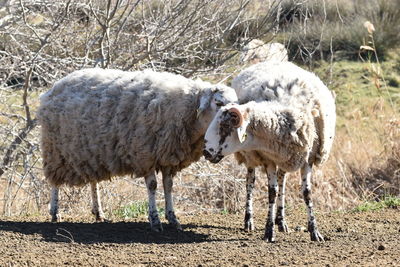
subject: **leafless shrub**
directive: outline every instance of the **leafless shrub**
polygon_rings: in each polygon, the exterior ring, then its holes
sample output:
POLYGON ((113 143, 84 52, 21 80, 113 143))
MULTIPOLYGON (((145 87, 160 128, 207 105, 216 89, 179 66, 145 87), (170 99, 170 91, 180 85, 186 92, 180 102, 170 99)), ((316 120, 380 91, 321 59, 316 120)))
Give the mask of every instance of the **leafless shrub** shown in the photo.
POLYGON ((365 21, 370 21, 376 26, 376 40, 377 54, 382 58, 386 55, 389 49, 397 46, 400 40, 400 36, 398 28, 400 16, 399 0, 338 0, 332 1, 322 0, 283 0, 282 5, 283 15, 279 15, 279 24, 286 37, 290 54, 290 58, 299 61, 306 62, 312 65, 314 61, 322 59, 328 60, 333 54, 338 58, 357 59, 358 55, 359 45, 362 44, 365 34, 362 26, 365 21))
MULTIPOLYGON (((94 66, 130 70, 148 68, 170 71, 192 77, 222 78, 238 69, 236 53, 254 38, 268 41, 279 34, 291 48, 292 56, 309 60, 335 53, 334 39, 327 38, 327 33, 338 33, 330 28, 330 21, 336 19, 335 25, 346 25, 350 8, 343 4, 349 1, 324 1, 310 7, 311 0, 272 1, 250 0, 106 0, 61 1, 41 0, 6 0, 0 2, 0 152, 0 214, 17 214, 46 213, 49 200, 49 187, 43 179, 39 146, 39 129, 36 124, 35 111, 38 104, 38 95, 51 87, 54 82, 74 70, 94 66), (318 17, 314 24, 309 24, 312 15, 318 17)), ((217 166, 204 161, 193 164, 176 178, 174 188, 178 211, 191 213, 209 211, 241 212, 245 197, 245 170, 230 157, 217 166)), ((315 203, 318 207, 330 209, 346 208, 355 203, 360 194, 381 193, 368 185, 366 177, 374 172, 356 165, 358 172, 352 172, 348 159, 352 157, 351 148, 338 147, 334 149, 330 161, 314 174, 315 203), (355 185, 354 178, 360 178, 355 185)), ((146 189, 141 179, 122 178, 100 184, 104 207, 112 218, 113 210, 132 201, 143 201, 146 195, 146 189)), ((392 177, 392 183, 380 189, 400 194, 398 139, 394 130, 386 134, 391 137, 385 145, 387 160, 376 167, 385 171, 384 177, 392 177)), ((65 214, 72 213, 88 214, 90 207, 90 195, 87 187, 79 188, 65 188, 60 196, 65 214)), ((298 175, 294 174, 289 178, 287 191, 289 204, 302 203, 298 175)), ((255 206, 264 206, 266 199, 267 180, 262 173, 256 183, 255 206)), ((396 40, 399 31, 393 31, 391 40, 396 40)), ((386 21, 393 21, 396 17, 386 16, 386 21)), ((160 187, 158 201, 163 200, 160 187)), ((346 140, 336 140, 337 144, 343 144, 346 140)), ((344 36, 349 40, 357 39, 344 36)))
MULTIPOLYGON (((57 80, 76 69, 97 66, 105 68, 117 68, 126 70, 147 68, 172 71, 188 76, 196 76, 217 73, 227 67, 224 63, 235 55, 237 41, 244 31, 250 39, 270 32, 276 21, 271 15, 278 6, 280 1, 272 1, 261 9, 253 9, 255 0, 174 0, 170 1, 142 0, 110 0, 106 1, 92 0, 79 1, 67 0, 60 1, 38 0, 9 0, 0 2, 0 92, 1 97, 0 130, 0 146, 3 152, 0 159, 0 192, 4 192, 0 201, 2 214, 41 212, 48 201, 48 188, 42 177, 38 139, 39 133, 35 116, 39 93, 49 88, 57 80)), ((66 189, 66 196, 72 202, 84 195, 86 189, 66 189)))

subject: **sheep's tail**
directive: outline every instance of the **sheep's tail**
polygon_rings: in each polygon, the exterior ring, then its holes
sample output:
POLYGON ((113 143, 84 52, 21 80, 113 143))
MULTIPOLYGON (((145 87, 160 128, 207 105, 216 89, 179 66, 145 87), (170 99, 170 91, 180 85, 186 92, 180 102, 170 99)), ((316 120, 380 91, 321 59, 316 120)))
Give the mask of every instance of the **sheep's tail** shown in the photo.
POLYGON ((328 158, 333 145, 334 136, 335 136, 336 115, 335 100, 335 94, 327 89, 322 91, 322 94, 319 99, 318 117, 316 118, 319 137, 319 147, 314 164, 318 166, 327 161, 328 158))

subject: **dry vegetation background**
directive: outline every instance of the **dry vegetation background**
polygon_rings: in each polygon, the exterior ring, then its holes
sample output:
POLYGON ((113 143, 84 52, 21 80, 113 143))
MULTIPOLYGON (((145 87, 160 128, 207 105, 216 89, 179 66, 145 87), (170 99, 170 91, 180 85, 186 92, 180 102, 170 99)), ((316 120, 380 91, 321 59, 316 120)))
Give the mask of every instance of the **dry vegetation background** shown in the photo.
MULTIPOLYGON (((245 66, 239 59, 238 54, 242 46, 254 38, 283 42, 288 49, 289 59, 317 73, 337 96, 338 114, 337 135, 330 159, 324 166, 314 170, 314 196, 316 208, 329 210, 350 209, 362 201, 379 199, 387 195, 400 197, 400 119, 399 115, 400 87, 400 0, 334 0, 330 1, 300 0, 271 1, 261 0, 119 0, 100 1, 0 0, 0 214, 5 215, 24 215, 47 214, 49 199, 49 188, 42 174, 39 141, 39 129, 35 117, 39 95, 50 88, 55 81, 74 70, 90 67, 114 68, 129 70, 149 68, 174 72, 193 78, 227 82, 245 66), (375 31, 368 31, 363 25, 368 19, 375 27, 375 31), (361 45, 369 48, 360 50, 361 45)), ((216 166, 203 160, 193 164, 175 177, 174 196, 178 213, 221 212, 242 212, 244 208, 245 190, 245 169, 237 165, 233 158, 228 158, 216 166)), ((110 218, 121 215, 121 208, 147 200, 146 190, 142 179, 122 177, 101 184, 103 205, 110 218)), ((90 198, 88 188, 64 188, 60 195, 62 213, 90 215, 90 198)), ((291 207, 301 202, 299 174, 292 174, 288 181, 288 202, 291 207)), ((265 208, 267 187, 265 175, 257 169, 256 208, 265 208)), ((163 206, 162 183, 159 183, 159 207, 163 206)))

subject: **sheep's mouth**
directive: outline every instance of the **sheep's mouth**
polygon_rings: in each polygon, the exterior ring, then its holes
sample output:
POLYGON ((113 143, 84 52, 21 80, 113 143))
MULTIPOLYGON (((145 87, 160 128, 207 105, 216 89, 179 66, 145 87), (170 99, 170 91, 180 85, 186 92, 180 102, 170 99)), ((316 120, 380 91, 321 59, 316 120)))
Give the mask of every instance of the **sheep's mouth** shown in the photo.
POLYGON ((217 155, 216 157, 209 159, 208 160, 212 163, 218 163, 222 160, 224 156, 220 155, 217 155))
POLYGON ((205 158, 209 161, 213 163, 217 163, 221 161, 224 156, 220 154, 217 154, 213 156, 211 153, 206 150, 204 150, 203 153, 205 158))

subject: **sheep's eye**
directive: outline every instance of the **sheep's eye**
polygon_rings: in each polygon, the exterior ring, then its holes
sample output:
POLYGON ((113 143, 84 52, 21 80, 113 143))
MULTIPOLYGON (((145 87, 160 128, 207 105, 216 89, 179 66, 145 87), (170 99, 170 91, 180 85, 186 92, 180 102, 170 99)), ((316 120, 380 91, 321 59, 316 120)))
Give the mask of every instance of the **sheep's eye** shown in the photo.
POLYGON ((219 107, 223 106, 224 104, 224 103, 220 101, 216 101, 216 105, 219 107))

